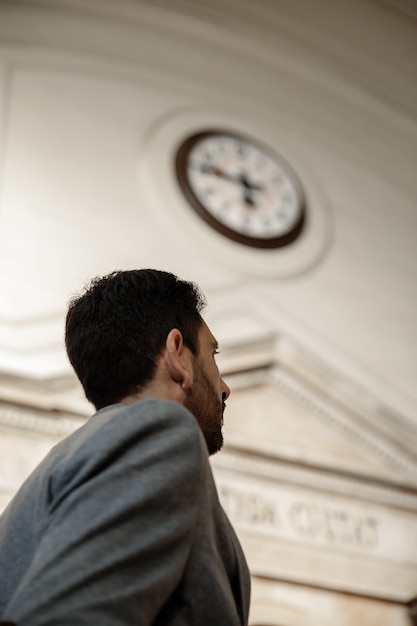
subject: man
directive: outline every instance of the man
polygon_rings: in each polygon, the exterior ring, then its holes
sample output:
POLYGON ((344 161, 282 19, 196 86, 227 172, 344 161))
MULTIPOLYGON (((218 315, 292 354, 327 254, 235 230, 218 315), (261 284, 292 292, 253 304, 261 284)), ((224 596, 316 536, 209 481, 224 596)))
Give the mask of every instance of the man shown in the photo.
POLYGON ((217 343, 201 316, 205 300, 196 286, 165 272, 154 270, 134 270, 114 273, 93 281, 85 293, 70 303, 66 321, 66 344, 68 355, 88 398, 98 410, 82 427, 58 444, 25 482, 0 519, 0 619, 22 626, 107 625, 239 626, 248 624, 249 574, 240 545, 219 502, 207 456, 221 449, 223 412, 230 390, 220 376, 215 360, 217 343))

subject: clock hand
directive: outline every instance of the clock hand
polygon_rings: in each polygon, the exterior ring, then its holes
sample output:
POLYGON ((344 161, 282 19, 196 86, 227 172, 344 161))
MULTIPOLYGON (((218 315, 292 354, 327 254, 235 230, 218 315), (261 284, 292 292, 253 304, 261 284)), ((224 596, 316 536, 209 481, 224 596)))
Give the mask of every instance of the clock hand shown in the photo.
POLYGON ((217 166, 214 166, 206 163, 202 163, 199 168, 202 173, 207 174, 215 175, 215 176, 223 178, 229 181, 234 183, 241 184, 240 177, 233 176, 229 174, 217 166))
POLYGON ((240 183, 244 186, 246 190, 249 190, 262 191, 264 187, 258 184, 249 182, 249 181, 247 177, 244 173, 241 173, 239 177, 240 183))
POLYGON ((202 163, 199 168, 202 173, 207 174, 211 174, 225 179, 235 183, 243 185, 246 189, 253 190, 257 190, 261 191, 263 188, 262 186, 249 182, 249 181, 245 173, 242 173, 238 175, 232 175, 225 171, 221 168, 217 166, 206 163, 202 163))
POLYGON ((256 203, 252 197, 249 191, 250 190, 245 190, 244 195, 244 200, 245 204, 249 206, 251 208, 256 208, 256 203))

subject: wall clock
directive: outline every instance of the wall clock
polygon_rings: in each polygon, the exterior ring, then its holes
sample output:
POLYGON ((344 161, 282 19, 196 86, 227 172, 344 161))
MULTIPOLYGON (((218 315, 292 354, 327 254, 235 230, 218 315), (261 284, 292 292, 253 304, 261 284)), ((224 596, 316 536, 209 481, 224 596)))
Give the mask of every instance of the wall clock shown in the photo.
POLYGON ((306 218, 305 198, 301 185, 291 167, 279 156, 246 136, 224 131, 205 131, 189 136, 180 146, 176 154, 175 166, 178 183, 191 208, 209 225, 224 236, 242 244, 259 248, 276 248, 292 244, 302 232, 306 218))

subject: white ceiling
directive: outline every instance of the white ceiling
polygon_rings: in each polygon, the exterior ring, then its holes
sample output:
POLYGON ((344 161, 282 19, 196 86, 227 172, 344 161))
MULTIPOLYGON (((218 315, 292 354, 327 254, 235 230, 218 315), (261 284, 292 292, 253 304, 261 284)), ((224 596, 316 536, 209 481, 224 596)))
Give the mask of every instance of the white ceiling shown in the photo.
POLYGON ((0 263, 0 367, 2 372, 41 380, 69 375, 62 343, 62 324, 67 300, 90 276, 121 268, 156 266, 200 282, 209 299, 208 319, 225 348, 284 336, 370 391, 407 424, 415 420, 417 365, 416 303, 417 179, 415 172, 417 152, 417 16, 412 3, 357 0, 165 1, 103 0, 18 1, 0 3, 1 152, 0 263), (308 201, 309 227, 300 242, 279 251, 249 250, 216 234, 191 213, 174 179, 172 161, 178 142, 194 130, 215 126, 241 131, 265 142, 289 161, 303 182, 308 201))

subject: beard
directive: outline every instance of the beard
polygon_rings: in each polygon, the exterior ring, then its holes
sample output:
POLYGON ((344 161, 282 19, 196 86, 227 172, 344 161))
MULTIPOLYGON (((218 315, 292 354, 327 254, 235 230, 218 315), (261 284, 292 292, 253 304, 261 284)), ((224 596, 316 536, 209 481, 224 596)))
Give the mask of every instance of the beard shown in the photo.
POLYGON ((223 445, 222 427, 223 423, 223 413, 225 408, 225 404, 218 396, 214 387, 206 375, 201 366, 197 367, 194 382, 184 403, 185 407, 194 415, 204 435, 210 456, 221 449, 223 445))

